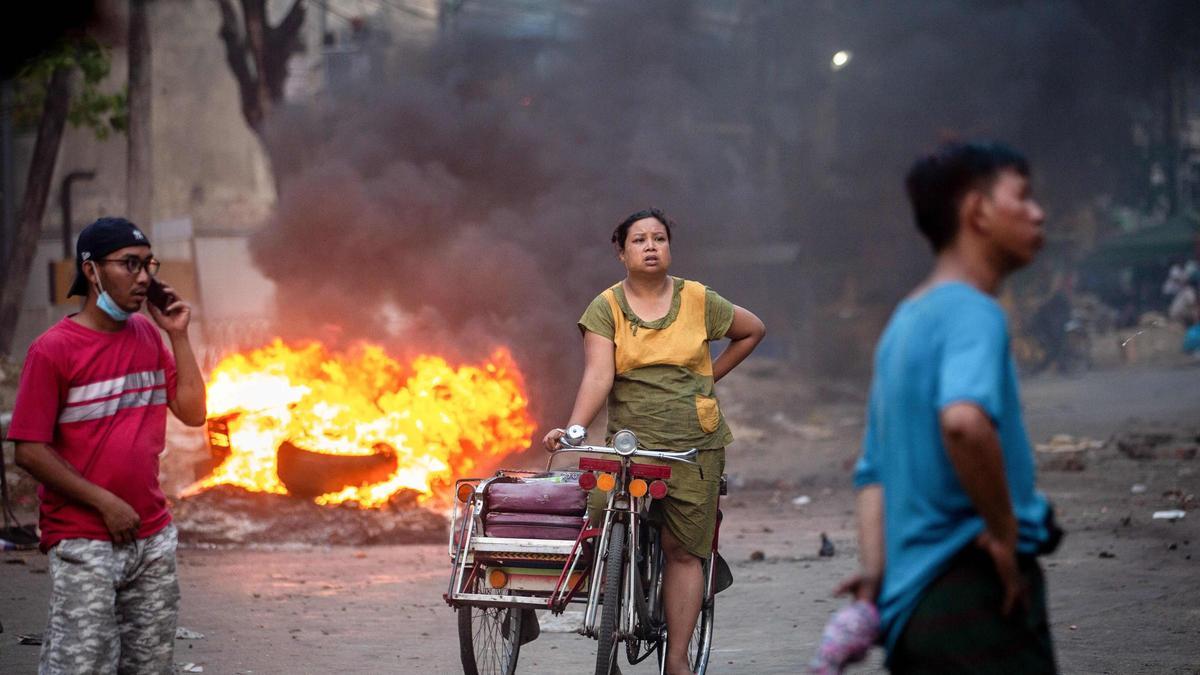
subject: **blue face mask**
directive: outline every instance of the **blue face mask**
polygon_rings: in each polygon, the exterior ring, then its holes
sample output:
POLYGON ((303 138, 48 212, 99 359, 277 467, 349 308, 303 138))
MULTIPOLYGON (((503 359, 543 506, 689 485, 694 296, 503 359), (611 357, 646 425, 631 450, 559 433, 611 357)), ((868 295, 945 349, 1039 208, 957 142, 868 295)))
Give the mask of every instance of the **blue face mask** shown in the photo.
POLYGON ((100 292, 97 301, 97 307, 114 321, 123 322, 127 321, 132 314, 119 307, 108 293, 103 289, 99 279, 100 277, 98 268, 94 266, 93 268, 97 276, 97 286, 100 292))

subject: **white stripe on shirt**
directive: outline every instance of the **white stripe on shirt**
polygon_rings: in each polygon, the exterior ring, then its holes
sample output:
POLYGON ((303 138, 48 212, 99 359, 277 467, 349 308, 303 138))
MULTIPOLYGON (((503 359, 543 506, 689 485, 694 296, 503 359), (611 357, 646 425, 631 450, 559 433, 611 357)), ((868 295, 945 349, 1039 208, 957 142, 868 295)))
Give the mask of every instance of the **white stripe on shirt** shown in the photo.
POLYGON ((113 415, 119 410, 167 403, 167 397, 165 387, 127 393, 122 396, 65 408, 58 420, 58 424, 62 424, 99 419, 113 415))
POLYGON ((79 403, 112 396, 133 390, 148 388, 165 384, 165 374, 163 370, 159 370, 138 372, 111 379, 70 388, 67 397, 67 405, 79 403))

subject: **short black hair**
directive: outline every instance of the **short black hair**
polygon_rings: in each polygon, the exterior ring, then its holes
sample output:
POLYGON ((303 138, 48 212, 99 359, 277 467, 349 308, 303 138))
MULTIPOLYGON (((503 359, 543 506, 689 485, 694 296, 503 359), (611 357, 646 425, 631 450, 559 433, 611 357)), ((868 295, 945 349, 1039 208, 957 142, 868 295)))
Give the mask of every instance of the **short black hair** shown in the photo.
POLYGON ((653 218, 662 223, 666 230, 668 242, 671 238, 672 222, 661 209, 653 207, 641 210, 629 215, 617 225, 613 232, 611 241, 623 250, 626 241, 629 229, 633 223, 648 218, 653 218))
POLYGON ((1012 170, 1026 177, 1030 174, 1029 164, 1025 157, 1007 145, 996 142, 951 142, 942 146, 934 153, 920 158, 912 165, 905 179, 905 184, 918 229, 929 241, 935 253, 942 251, 954 241, 958 231, 958 210, 962 200, 971 190, 989 187, 1001 171, 1012 170))

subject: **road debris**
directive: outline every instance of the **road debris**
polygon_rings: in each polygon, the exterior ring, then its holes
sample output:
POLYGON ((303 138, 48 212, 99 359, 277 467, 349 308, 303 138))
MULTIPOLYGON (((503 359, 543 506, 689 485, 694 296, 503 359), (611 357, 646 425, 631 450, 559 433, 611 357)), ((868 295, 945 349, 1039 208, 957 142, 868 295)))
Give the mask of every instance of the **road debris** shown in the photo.
POLYGON ((1163 492, 1162 496, 1168 503, 1168 505, 1176 509, 1186 511, 1195 508, 1197 500, 1195 494, 1187 492, 1179 488, 1173 488, 1163 492))
POLYGON ((794 435, 805 441, 818 441, 829 440, 835 437, 833 430, 824 424, 799 423, 791 419, 781 411, 772 416, 771 421, 789 433, 794 435))
POLYGON ((1162 520, 1175 521, 1183 518, 1186 516, 1186 512, 1182 510, 1165 510, 1153 512, 1152 519, 1157 520, 1162 520))
POLYGON ((812 500, 808 495, 801 495, 792 499, 792 504, 795 506, 804 506, 810 504, 812 500))
POLYGON ((1196 434, 1194 430, 1190 432, 1179 431, 1149 430, 1128 432, 1118 435, 1115 439, 1116 446, 1120 452, 1133 459, 1141 460, 1162 459, 1194 460, 1200 453, 1200 434, 1196 434))
POLYGON ((389 505, 378 509, 360 509, 347 505, 328 507, 292 496, 248 491, 222 484, 177 502, 172 515, 180 531, 180 543, 229 545, 306 543, 316 545, 345 545, 443 543, 448 521, 444 515, 420 506, 412 490, 399 492, 389 505))
POLYGON ((835 548, 832 542, 824 532, 820 533, 821 544, 818 553, 819 557, 833 557, 835 554, 835 548))
POLYGON ((204 634, 194 630, 180 626, 176 628, 175 639, 180 640, 199 640, 205 638, 204 634))
POLYGON ((1058 453, 1071 453, 1104 448, 1105 442, 1083 437, 1077 438, 1068 434, 1055 434, 1049 442, 1036 444, 1035 449, 1039 452, 1053 454, 1058 453))
POLYGON ((1104 447, 1105 443, 1086 437, 1077 438, 1067 434, 1057 434, 1052 437, 1049 442, 1036 444, 1035 449, 1039 455, 1039 466, 1042 470, 1075 472, 1082 471, 1087 467, 1083 459, 1089 451, 1098 450, 1104 447))

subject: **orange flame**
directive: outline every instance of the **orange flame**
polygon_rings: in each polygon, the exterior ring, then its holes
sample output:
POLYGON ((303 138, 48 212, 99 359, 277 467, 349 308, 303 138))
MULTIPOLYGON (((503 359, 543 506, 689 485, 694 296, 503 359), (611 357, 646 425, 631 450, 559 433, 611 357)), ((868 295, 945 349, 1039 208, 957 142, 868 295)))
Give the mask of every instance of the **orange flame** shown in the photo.
POLYGON ((382 506, 401 488, 417 490, 423 501, 432 495, 434 486, 448 485, 455 477, 492 466, 501 457, 529 447, 535 425, 528 412, 523 379, 507 349, 498 349, 482 365, 453 367, 438 356, 419 356, 406 365, 393 360, 379 345, 363 343, 344 353, 332 353, 317 341, 291 346, 278 339, 266 347, 226 357, 214 368, 207 386, 209 418, 228 417, 230 454, 208 477, 185 489, 185 496, 219 485, 234 485, 248 490, 284 494, 288 492, 277 473, 277 449, 285 441, 311 452, 340 455, 369 455, 380 442, 396 450, 397 470, 381 482, 350 487, 315 498, 318 504, 352 503, 367 509, 382 506))

